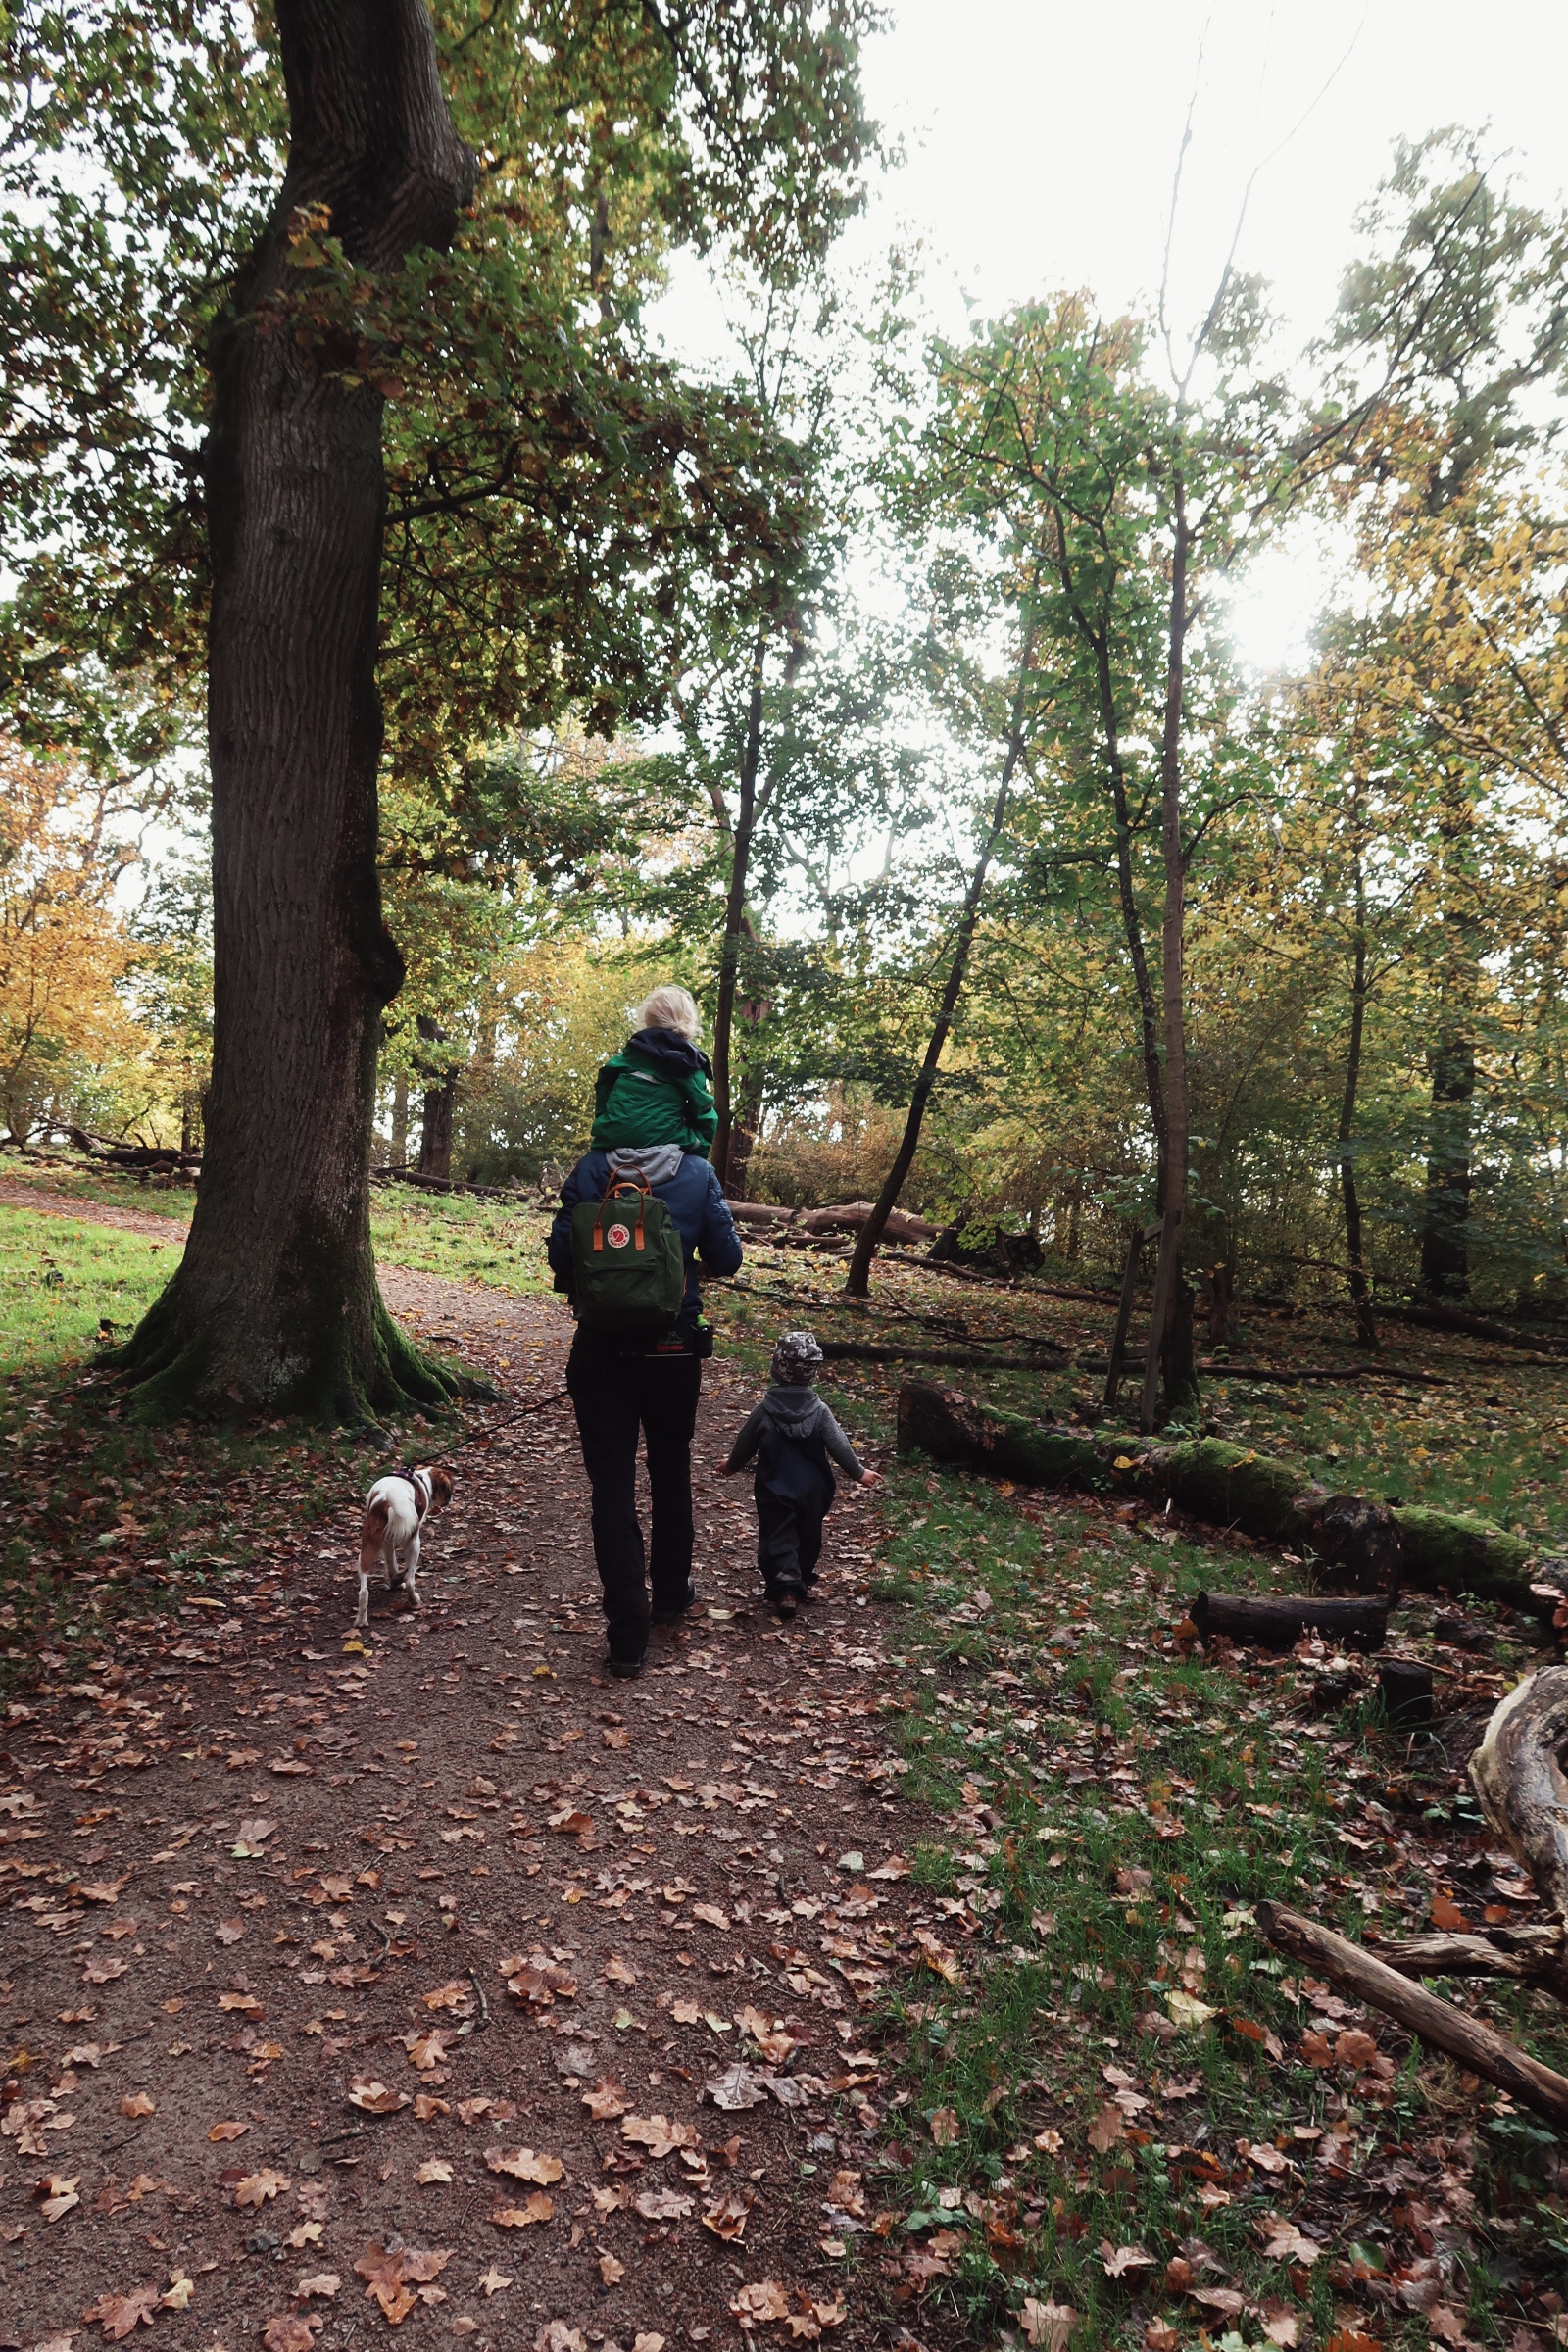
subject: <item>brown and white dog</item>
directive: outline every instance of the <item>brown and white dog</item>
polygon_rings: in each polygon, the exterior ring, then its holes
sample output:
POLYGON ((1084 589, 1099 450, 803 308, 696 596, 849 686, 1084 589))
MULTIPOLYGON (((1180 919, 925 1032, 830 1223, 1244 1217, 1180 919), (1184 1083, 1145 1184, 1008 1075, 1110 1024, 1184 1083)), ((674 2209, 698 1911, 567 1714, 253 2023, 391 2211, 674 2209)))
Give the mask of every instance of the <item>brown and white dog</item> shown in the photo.
POLYGON ((369 1579, 378 1560, 385 1560, 389 1592, 400 1579, 414 1606, 418 1606, 416 1576, 425 1522, 450 1501, 454 1482, 447 1468, 436 1465, 414 1468, 379 1479, 368 1493, 362 1530, 359 1570, 359 1597, 354 1629, 362 1630, 368 1625, 369 1579))

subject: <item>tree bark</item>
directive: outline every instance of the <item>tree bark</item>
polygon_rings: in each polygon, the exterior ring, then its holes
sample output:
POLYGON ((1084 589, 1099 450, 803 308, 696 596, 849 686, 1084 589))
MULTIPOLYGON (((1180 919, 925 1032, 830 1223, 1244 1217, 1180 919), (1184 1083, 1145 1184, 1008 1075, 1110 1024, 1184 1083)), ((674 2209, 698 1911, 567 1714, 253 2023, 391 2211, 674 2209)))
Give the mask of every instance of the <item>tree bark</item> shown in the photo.
POLYGON ((1447 1024, 1431 1054, 1431 1122, 1421 1246, 1422 1289, 1433 1298, 1462 1299, 1469 1294, 1468 1218, 1471 1185, 1471 1106, 1475 1082, 1475 1047, 1460 1027, 1447 1024))
POLYGON ((212 331, 213 412, 205 464, 212 581, 208 682, 215 884, 215 1035, 202 1187, 181 1267, 122 1354, 139 1416, 238 1407, 345 1417, 449 1394, 450 1384, 406 1345, 379 1301, 369 1236, 368 1170, 380 1012, 402 985, 403 961, 381 919, 375 858, 381 718, 374 674, 384 513, 381 396, 358 370, 352 335, 304 323, 294 304, 307 276, 293 258, 302 208, 324 208, 352 263, 368 271, 394 272, 413 249, 448 243, 475 181, 475 161, 456 136, 438 77, 432 22, 423 0, 277 0, 276 17, 292 125, 288 168, 265 233, 212 331))
POLYGON ((1162 850, 1164 877, 1162 947, 1165 1145, 1160 1243, 1140 1409, 1140 1428, 1146 1434, 1154 1430, 1161 1392, 1166 1415, 1197 1397, 1198 1380, 1193 1339, 1192 1294, 1184 1276, 1190 1125, 1185 1018, 1185 855, 1182 838, 1182 740, 1190 541, 1182 478, 1178 471, 1175 484, 1166 693, 1161 757, 1162 850))
POLYGON ((1094 626, 1077 599, 1066 555, 1067 535, 1059 512, 1055 519, 1058 572, 1076 629, 1093 654, 1114 824, 1118 900, 1139 1006, 1142 1057, 1156 1150, 1155 1208, 1163 1207, 1167 1140, 1163 1067, 1160 1053, 1160 1025, 1135 890, 1132 858, 1133 814, 1127 784, 1107 629, 1094 626))
POLYGON ((1005 823, 1013 778, 1024 745, 1022 712, 1033 649, 1032 634, 1025 637, 1005 757, 982 853, 973 871, 959 916, 952 959, 937 1017, 913 1090, 901 1144, 868 1219, 860 1230, 844 1288, 850 1297, 868 1298, 870 1264, 915 1156, 924 1115, 964 983, 988 875, 1005 823))
POLYGON ((1125 1369, 1125 1348, 1135 1303, 1137 1280, 1144 1250, 1159 1229, 1157 1222, 1136 1225, 1129 1239, 1118 1309, 1109 1349, 1105 1384, 1102 1401, 1102 1416, 1109 1417, 1115 1409, 1125 1369))
MULTIPOLYGON (((1353 881, 1355 908, 1349 1036, 1339 1131, 1342 1196, 1346 1225, 1349 1288, 1358 1345, 1375 1349, 1379 1344, 1365 1269, 1362 1220, 1351 1142, 1354 1126, 1363 1045, 1367 977, 1366 905, 1364 871, 1358 832, 1353 855, 1353 881)), ((1351 820, 1359 825, 1359 787, 1357 783, 1351 820)))
POLYGON ((1530 1875, 1544 1903, 1561 1920, 1568 1920, 1568 1782, 1561 1759, 1568 1744, 1568 1667, 1554 1666, 1538 1671, 1509 1692, 1491 1716, 1483 1741, 1469 1760, 1469 1778, 1482 1809, 1530 1875))
MULTIPOLYGON (((741 1085, 728 1143, 723 1181, 731 1201, 745 1201, 750 1164, 757 1143, 761 1119, 764 1080, 762 1068, 748 1065, 741 1085)), ((755 1029, 761 1007, 755 1005, 742 1005, 742 1018, 755 1029)))
MULTIPOLYGON (((434 1057, 421 1057, 417 1067, 426 1081, 422 1096, 420 1151, 416 1172, 446 1183, 451 1181, 453 1121, 459 1066, 434 1057)), ((420 1041, 429 1046, 446 1044, 448 1034, 428 1015, 419 1015, 417 1024, 420 1041)))

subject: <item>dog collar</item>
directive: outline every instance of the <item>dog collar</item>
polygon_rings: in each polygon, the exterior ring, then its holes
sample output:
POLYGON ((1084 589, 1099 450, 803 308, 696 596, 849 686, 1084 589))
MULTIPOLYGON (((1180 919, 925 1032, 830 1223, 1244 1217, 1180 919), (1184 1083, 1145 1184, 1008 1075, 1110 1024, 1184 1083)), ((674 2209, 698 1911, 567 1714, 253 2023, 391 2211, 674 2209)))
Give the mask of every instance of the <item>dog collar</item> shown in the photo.
POLYGON ((416 1520, 422 1520, 429 1507, 431 1490, 427 1474, 421 1470, 406 1468, 395 1475, 412 1486, 416 1499, 416 1520))

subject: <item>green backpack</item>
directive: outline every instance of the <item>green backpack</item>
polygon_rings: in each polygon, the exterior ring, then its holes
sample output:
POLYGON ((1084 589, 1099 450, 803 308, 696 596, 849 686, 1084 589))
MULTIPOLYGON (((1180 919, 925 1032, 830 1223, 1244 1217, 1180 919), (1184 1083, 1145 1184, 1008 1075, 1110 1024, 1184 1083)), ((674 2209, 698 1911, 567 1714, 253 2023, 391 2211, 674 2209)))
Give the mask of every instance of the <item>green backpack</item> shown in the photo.
POLYGON ((640 1177, 612 1177, 601 1201, 582 1201, 571 1211, 576 1318, 584 1329, 612 1333, 653 1335, 668 1330, 678 1318, 685 1292, 685 1267, 681 1239, 668 1210, 640 1177), (631 1198, 617 1204, 621 1194, 631 1198))

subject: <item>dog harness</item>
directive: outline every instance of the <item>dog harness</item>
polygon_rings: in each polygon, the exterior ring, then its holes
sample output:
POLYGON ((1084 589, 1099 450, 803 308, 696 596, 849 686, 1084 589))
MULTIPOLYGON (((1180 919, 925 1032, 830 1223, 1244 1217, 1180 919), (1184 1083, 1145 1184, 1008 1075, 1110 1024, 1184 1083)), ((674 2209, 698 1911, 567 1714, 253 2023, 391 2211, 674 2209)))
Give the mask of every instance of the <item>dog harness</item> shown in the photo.
POLYGON ((428 1510, 431 1492, 427 1474, 421 1470, 406 1468, 392 1475, 411 1485, 415 1494, 416 1522, 421 1522, 428 1510))

